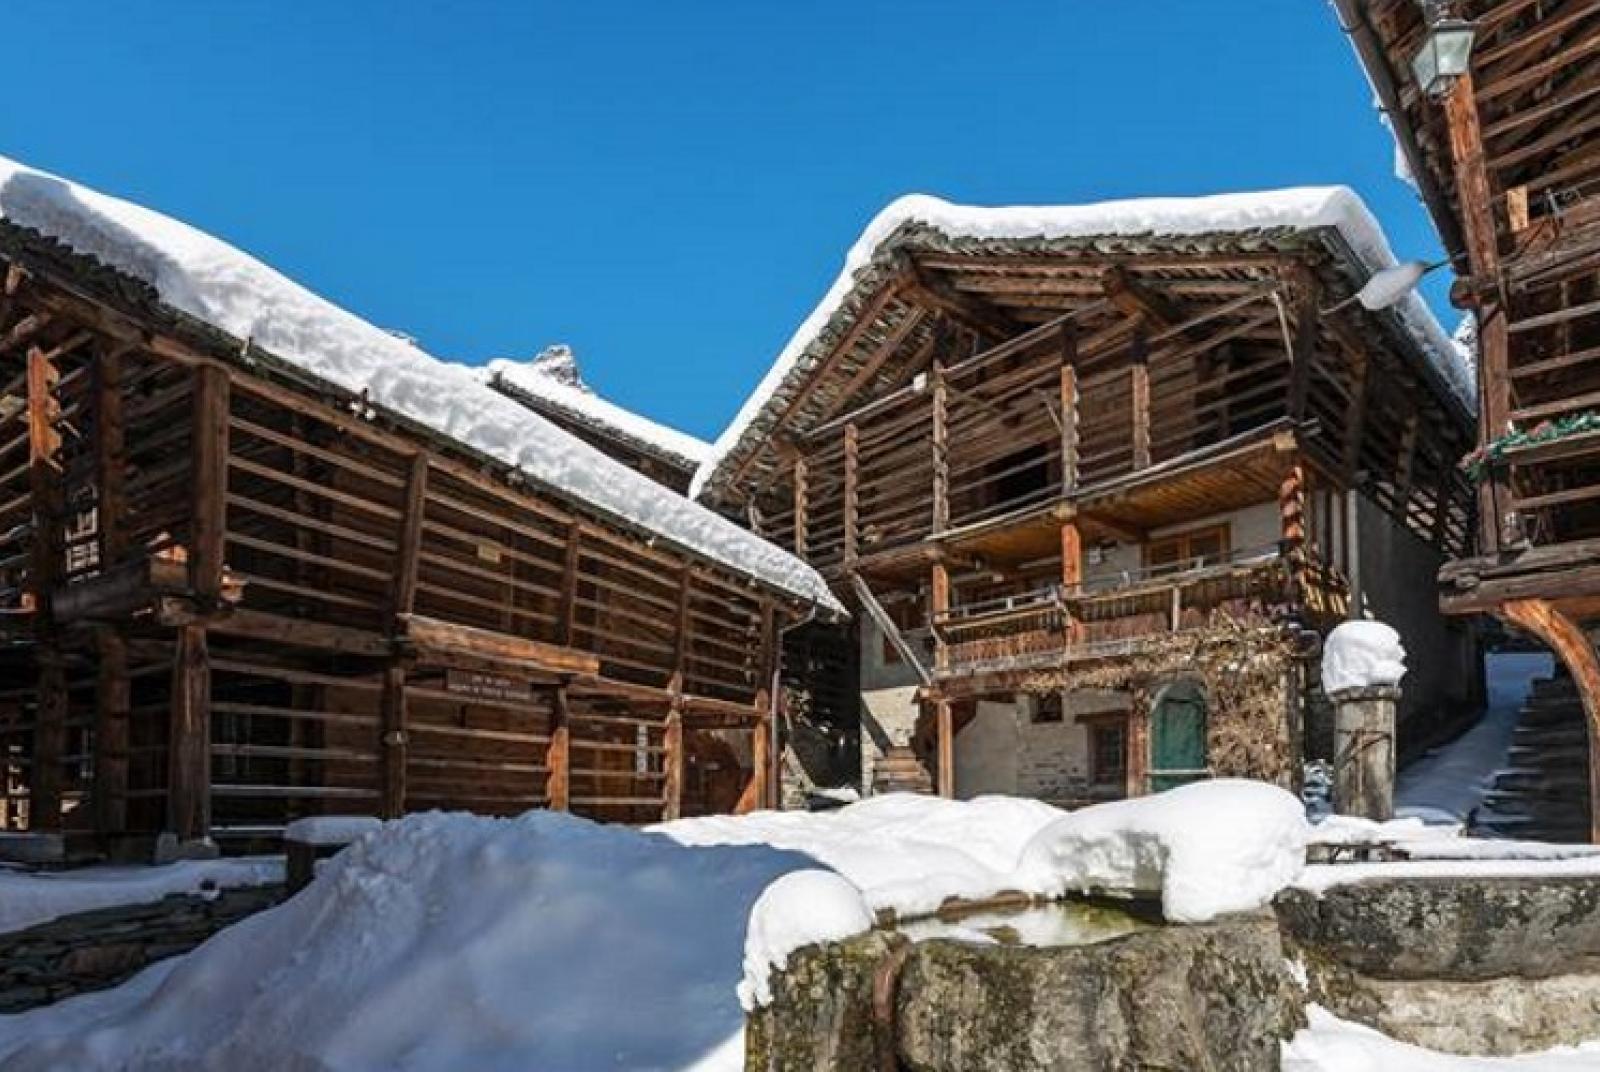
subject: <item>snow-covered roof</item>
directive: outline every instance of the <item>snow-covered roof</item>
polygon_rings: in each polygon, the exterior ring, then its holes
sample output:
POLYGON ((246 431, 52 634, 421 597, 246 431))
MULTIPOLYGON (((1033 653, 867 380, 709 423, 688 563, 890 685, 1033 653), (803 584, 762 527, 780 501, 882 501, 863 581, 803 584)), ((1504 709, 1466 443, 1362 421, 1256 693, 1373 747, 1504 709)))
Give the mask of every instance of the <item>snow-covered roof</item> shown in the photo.
POLYGON ((709 453, 711 445, 693 436, 661 424, 600 397, 582 381, 569 348, 553 346, 527 362, 501 358, 490 361, 483 369, 487 382, 501 384, 583 426, 592 427, 646 453, 660 457, 689 469, 697 467, 709 453))
POLYGON ((0 157, 0 219, 37 232, 132 278, 151 285, 165 304, 345 390, 366 393, 370 401, 518 470, 534 481, 697 555, 837 612, 841 608, 817 573, 794 556, 632 470, 483 383, 477 370, 439 359, 322 298, 235 247, 170 217, 0 157))
MULTIPOLYGON (((1346 186, 1329 186, 1182 198, 1144 198, 1071 206, 982 207, 958 205, 928 195, 907 195, 881 210, 850 249, 837 279, 778 355, 766 375, 715 443, 696 475, 689 494, 698 497, 722 475, 721 470, 760 428, 762 414, 802 384, 828 351, 830 328, 836 317, 848 316, 853 293, 872 269, 887 259, 905 234, 932 231, 949 238, 984 240, 1083 240, 1141 237, 1153 240, 1281 232, 1338 232, 1337 253, 1355 261, 1351 266, 1366 275, 1398 263, 1380 227, 1359 197, 1346 186)), ((1390 311, 1423 357, 1469 409, 1475 409, 1475 377, 1424 301, 1412 292, 1390 311)))

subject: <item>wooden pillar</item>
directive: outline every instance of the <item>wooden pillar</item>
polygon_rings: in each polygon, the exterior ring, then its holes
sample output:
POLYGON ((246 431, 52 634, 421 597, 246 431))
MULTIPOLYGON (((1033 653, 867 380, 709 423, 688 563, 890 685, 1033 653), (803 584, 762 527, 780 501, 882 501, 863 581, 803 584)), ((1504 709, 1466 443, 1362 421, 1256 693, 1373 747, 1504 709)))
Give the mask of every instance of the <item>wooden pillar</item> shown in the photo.
POLYGON ((1295 309, 1295 331, 1292 344, 1288 408, 1290 416, 1298 422, 1306 419, 1311 377, 1320 330, 1320 312, 1321 286, 1314 273, 1303 264, 1296 264, 1292 273, 1296 300, 1295 309))
POLYGON ((685 761, 685 747, 681 691, 682 685, 680 676, 675 675, 668 687, 671 695, 664 733, 663 772, 663 821, 670 821, 680 818, 682 814, 682 797, 685 761))
POLYGON ((193 369, 193 420, 191 514, 189 578, 196 606, 197 621, 178 627, 172 681, 169 756, 168 827, 181 843, 202 840, 209 835, 211 818, 211 676, 205 618, 219 610, 225 549, 225 506, 229 442, 229 384, 227 370, 207 363, 193 369))
POLYGON ((806 459, 800 454, 795 454, 792 465, 793 501, 794 506, 793 527, 793 548, 795 556, 804 559, 808 558, 808 471, 806 459))
POLYGON ((1132 464, 1134 469, 1143 469, 1151 464, 1150 392, 1148 342, 1145 329, 1142 325, 1134 331, 1130 370, 1132 438, 1132 464))
POLYGON ((844 567, 847 573, 855 569, 859 552, 859 443, 857 425, 852 421, 846 423, 843 432, 843 454, 844 476, 843 505, 843 544, 844 567))
POLYGON ((1143 796, 1149 792, 1150 729, 1154 696, 1149 688, 1141 686, 1131 690, 1127 743, 1125 794, 1129 797, 1143 796))
POLYGON ((1078 435, 1077 345, 1075 325, 1069 322, 1062 326, 1058 398, 1060 417, 1060 449, 1062 461, 1062 491, 1067 494, 1077 486, 1079 474, 1078 435))
POLYGON ((567 646, 573 645, 577 603, 577 595, 581 556, 581 525, 576 519, 568 524, 556 627, 557 643, 567 646))
POLYGON ((1396 497, 1402 521, 1407 513, 1415 483, 1415 464, 1419 438, 1420 416, 1414 409, 1407 417, 1401 438, 1396 478, 1396 497))
POLYGON ((56 392, 59 374, 47 355, 36 346, 28 350, 26 371, 29 448, 30 494, 33 511, 33 528, 29 562, 30 598, 34 611, 34 632, 38 653, 38 689, 30 783, 29 828, 33 830, 59 830, 62 819, 61 799, 68 710, 68 696, 53 608, 53 594, 64 570, 63 522, 65 508, 61 452, 60 405, 56 392))
POLYGON ((931 417, 930 440, 932 454, 931 531, 936 534, 945 531, 949 526, 950 513, 949 496, 948 390, 942 363, 934 361, 930 373, 931 390, 930 411, 931 417))
MULTIPOLYGON (((1478 367, 1480 408, 1479 441, 1485 444, 1508 431, 1511 409, 1508 321, 1500 285, 1501 266, 1494 212, 1494 196, 1487 170, 1473 76, 1469 73, 1456 79, 1444 101, 1464 235, 1470 259, 1478 327, 1479 354, 1478 367)), ((1504 471, 1488 473, 1480 492, 1480 554, 1498 553, 1504 529, 1517 527, 1510 482, 1504 471)))
POLYGON ((955 795, 954 738, 953 710, 950 701, 941 697, 935 701, 935 710, 937 737, 937 792, 939 796, 952 800, 955 795))
MULTIPOLYGON (((381 761, 380 814, 385 818, 397 818, 406 812, 408 743, 408 703, 406 694, 407 664, 397 651, 385 669, 380 703, 379 740, 381 761)), ((413 612, 420 569, 420 554, 427 493, 428 463, 426 454, 419 452, 411 458, 398 534, 394 583, 391 593, 390 637, 392 642, 397 638, 402 617, 413 612)))
POLYGON ((547 807, 557 811, 570 811, 570 719, 568 690, 566 685, 559 685, 553 690, 550 738, 546 755, 547 780, 546 785, 547 807))
POLYGON ((768 786, 771 763, 771 721, 770 696, 766 688, 762 688, 756 694, 755 703, 756 713, 752 733, 752 774, 734 808, 735 814, 745 814, 768 806, 770 791, 768 786))
MULTIPOLYGON (((951 599, 948 567, 941 557, 933 562, 930 572, 930 597, 929 604, 930 622, 940 625, 950 609, 951 599)), ((940 671, 948 670, 948 649, 943 637, 942 630, 937 627, 933 630, 935 642, 935 670, 940 671)))
MULTIPOLYGON (((127 805, 131 688, 127 670, 127 643, 121 629, 107 625, 95 629, 97 664, 93 757, 94 828, 101 837, 125 832, 127 825, 127 805)), ((96 500, 101 568, 106 571, 120 563, 126 554, 126 515, 123 397, 121 387, 122 351, 113 349, 98 354, 94 366, 94 401, 96 500)))
MULTIPOLYGON (((1068 519, 1061 524, 1061 581, 1063 598, 1067 606, 1071 608, 1083 582, 1083 548, 1080 530, 1076 519, 1068 519)), ((1065 639, 1069 644, 1079 638, 1081 628, 1074 614, 1069 608, 1065 625, 1065 639)))
POLYGON ((1346 484, 1352 487, 1356 486, 1360 465, 1360 458, 1363 444, 1365 419, 1368 406, 1368 386, 1369 356, 1364 349, 1350 355, 1351 367, 1351 391, 1345 411, 1345 425, 1342 464, 1346 484))
POLYGON ((1280 518, 1281 550, 1287 566, 1285 601, 1292 607, 1298 606, 1301 600, 1302 570, 1306 538, 1305 519, 1305 472, 1303 463, 1298 457, 1281 477, 1278 494, 1280 518))
POLYGON ((1588 729, 1588 768, 1590 811, 1590 841, 1600 845, 1600 658, 1582 628, 1572 619, 1555 608, 1549 601, 1537 599, 1509 600, 1499 606, 1497 614, 1511 624, 1537 637, 1549 646, 1570 670, 1583 705, 1588 729))

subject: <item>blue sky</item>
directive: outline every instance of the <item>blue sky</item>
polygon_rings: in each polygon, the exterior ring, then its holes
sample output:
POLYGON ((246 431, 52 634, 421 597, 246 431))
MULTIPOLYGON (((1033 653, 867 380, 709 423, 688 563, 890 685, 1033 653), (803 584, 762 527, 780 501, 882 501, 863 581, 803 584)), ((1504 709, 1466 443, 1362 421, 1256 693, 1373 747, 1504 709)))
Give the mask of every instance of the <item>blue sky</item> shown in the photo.
POLYGON ((1383 221, 1399 256, 1435 257, 1438 243, 1411 191, 1391 175, 1391 143, 1372 112, 1369 91, 1327 3, 1250 0, 1007 0, 1003 3, 713 0, 559 3, 80 3, 9 4, 8 104, 0 113, 0 152, 173 214, 239 245, 369 320, 414 334, 432 353, 474 363, 570 342, 595 386, 621 403, 705 437, 715 436, 837 273, 844 252, 876 210, 903 192, 927 192, 970 203, 1060 203, 1339 182, 1354 186, 1383 221))

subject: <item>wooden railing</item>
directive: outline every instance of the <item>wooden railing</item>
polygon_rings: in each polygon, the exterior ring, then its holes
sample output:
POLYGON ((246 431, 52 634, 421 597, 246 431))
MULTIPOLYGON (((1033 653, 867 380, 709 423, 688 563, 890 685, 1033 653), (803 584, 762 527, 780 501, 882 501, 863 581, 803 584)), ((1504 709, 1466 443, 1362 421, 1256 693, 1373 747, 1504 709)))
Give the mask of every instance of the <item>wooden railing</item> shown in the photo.
POLYGON ((1320 619, 1327 608, 1344 605, 1345 580, 1335 570, 1317 563, 1291 563, 1275 546, 1235 552, 1222 561, 1099 575, 1070 590, 1056 585, 958 606, 935 621, 935 630, 945 646, 947 672, 961 674, 990 670, 1026 669, 1111 650, 1135 642, 1207 627, 1224 614, 1237 621, 1264 620, 1295 610, 1320 619))

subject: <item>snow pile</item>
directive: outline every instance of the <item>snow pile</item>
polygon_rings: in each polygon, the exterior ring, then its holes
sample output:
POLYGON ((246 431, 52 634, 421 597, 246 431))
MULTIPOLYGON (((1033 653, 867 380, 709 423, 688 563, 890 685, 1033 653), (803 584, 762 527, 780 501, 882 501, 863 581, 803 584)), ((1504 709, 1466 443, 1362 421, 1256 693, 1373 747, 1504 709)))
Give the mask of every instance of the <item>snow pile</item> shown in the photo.
POLYGON ((902 917, 933 912, 949 898, 975 899, 1018 889, 1017 865, 1030 838, 1067 814, 1039 801, 998 796, 959 801, 906 794, 889 794, 825 812, 760 812, 743 816, 712 816, 680 820, 648 828, 685 845, 767 845, 804 854, 833 869, 858 887, 871 911, 892 910, 902 917))
POLYGON ((1258 909, 1299 875, 1304 865, 1308 831, 1302 803, 1291 794, 1267 783, 1239 780, 1218 780, 1190 784, 1153 796, 1100 805, 1067 815, 1033 837, 1018 868, 1024 890, 1053 897, 1068 893, 1159 894, 1164 917, 1174 922, 1201 923, 1223 914, 1258 909))
POLYGON ((831 936, 866 917, 849 913, 843 891, 810 879, 774 887, 780 877, 817 866, 805 857, 758 845, 689 849, 662 838, 547 811, 505 820, 430 812, 391 822, 331 860, 318 880, 291 901, 229 928, 177 962, 164 977, 99 996, 87 1014, 71 1004, 0 1019, 0 1066, 14 1072, 69 1068, 83 1072, 139 1067, 338 1070, 423 1069, 738 1069, 743 1014, 736 996, 751 912, 771 886, 771 902, 758 913, 763 956, 774 956, 804 936, 801 909, 827 896, 821 930, 831 936))
MULTIPOLYGON (((1086 205, 983 207, 957 205, 932 196, 916 194, 901 197, 879 212, 849 251, 835 282, 778 355, 767 374, 714 445, 711 454, 696 475, 690 494, 699 496, 775 396, 806 375, 817 355, 810 352, 852 291, 858 273, 871 264, 879 249, 901 228, 916 222, 950 236, 978 239, 1056 239, 1141 236, 1188 237, 1278 229, 1299 231, 1336 230, 1361 268, 1370 275, 1398 264, 1376 219, 1351 188, 1333 185, 1187 198, 1143 198, 1086 205)), ((1421 297, 1412 291, 1391 309, 1424 357, 1469 410, 1476 410, 1476 379, 1421 297)))
POLYGON ((1442 1053, 1401 1042, 1365 1026, 1343 1020, 1315 1003, 1307 1007, 1308 1025, 1282 1046, 1282 1072, 1486 1072, 1591 1072, 1600 1067, 1600 1037, 1579 1047, 1559 1047, 1542 1053, 1503 1057, 1470 1057, 1442 1053))
POLYGON ((769 1003, 772 998, 770 983, 772 970, 786 968, 789 955, 807 945, 846 938, 869 930, 875 922, 857 887, 833 871, 805 870, 783 875, 762 893, 751 911, 745 943, 744 976, 737 991, 741 1004, 747 1010, 769 1003))
POLYGON ((526 363, 501 358, 492 360, 482 369, 487 383, 502 383, 513 390, 536 399, 578 423, 599 427, 651 453, 662 454, 689 468, 699 465, 711 450, 710 445, 688 434, 658 423, 598 396, 581 380, 570 347, 549 347, 526 363))
POLYGON ((1382 622, 1356 620, 1342 623, 1333 630, 1325 641, 1322 659, 1322 688, 1330 696, 1348 689, 1397 685, 1405 673, 1405 652, 1398 632, 1382 622))
POLYGON ((0 157, 0 217, 55 239, 74 250, 153 286, 166 304, 344 389, 365 393, 370 400, 517 469, 536 482, 573 497, 624 522, 644 528, 677 545, 835 611, 842 609, 814 570, 787 553, 615 461, 482 383, 478 371, 443 361, 336 306, 234 247, 176 220, 0 157))
POLYGON ((281 883, 284 878, 283 860, 277 856, 203 861, 182 861, 160 866, 95 866, 63 871, 31 871, 0 869, 0 933, 24 929, 67 915, 116 906, 154 903, 171 894, 196 894, 211 889, 243 887, 281 883))

